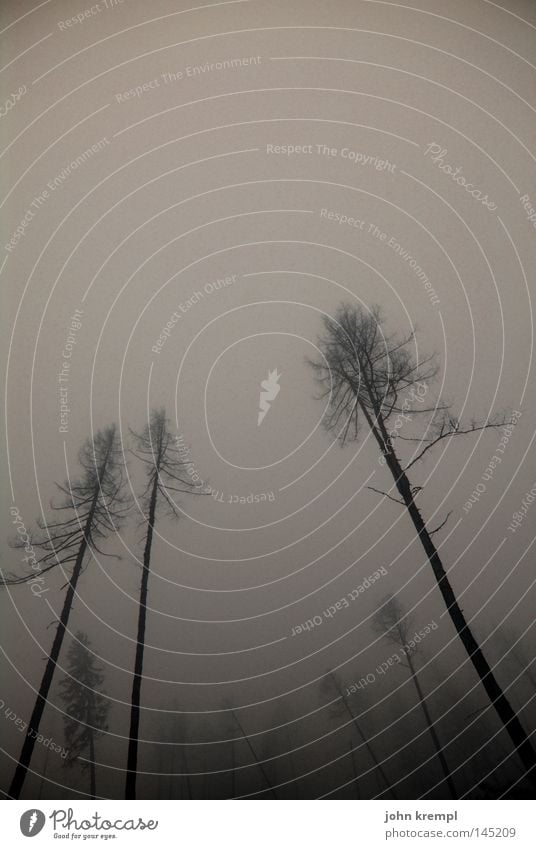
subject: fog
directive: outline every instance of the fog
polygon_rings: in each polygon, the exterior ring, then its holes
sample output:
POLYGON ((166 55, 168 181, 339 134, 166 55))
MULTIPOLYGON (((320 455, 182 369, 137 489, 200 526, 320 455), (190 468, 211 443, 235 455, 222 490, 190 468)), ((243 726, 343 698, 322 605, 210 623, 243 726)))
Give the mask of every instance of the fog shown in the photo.
MULTIPOLYGON (((534 10, 532 3, 428 2, 417 8, 377 2, 237 2, 212 4, 109 2, 69 26, 65 22, 88 9, 65 3, 5 2, 0 11, 5 98, 21 92, 2 116, 3 293, 6 439, 3 444, 2 567, 4 578, 32 572, 12 540, 41 520, 58 522, 59 485, 80 475, 78 453, 85 439, 116 422, 131 506, 125 520, 87 553, 22 794, 26 798, 89 798, 88 752, 71 764, 53 746, 68 748, 60 683, 68 673, 67 653, 78 631, 86 634, 103 676, 108 730, 95 737, 96 796, 123 799, 147 511, 141 499, 146 477, 134 445, 154 410, 164 408, 196 492, 175 494, 179 516, 157 509, 149 576, 137 773, 137 798, 447 798, 445 780, 410 672, 398 648, 371 625, 386 599, 394 595, 411 618, 410 637, 425 629, 411 658, 459 799, 531 794, 530 782, 446 612, 430 563, 405 508, 385 495, 394 485, 370 429, 363 422, 357 440, 341 445, 325 425, 326 399, 320 399, 310 362, 320 356, 323 316, 334 316, 341 302, 382 309, 386 331, 415 338, 408 346, 417 362, 435 352, 439 372, 424 390, 428 407, 444 398, 463 423, 499 416, 517 424, 444 439, 408 472, 430 531, 452 515, 433 538, 466 619, 527 735, 535 730, 533 517, 535 393, 532 324, 535 183, 533 82, 534 10), (458 167, 475 194, 452 177, 458 167), (262 391, 270 404, 258 425, 262 391)), ((2 791, 8 794, 73 569, 68 563, 44 573, 42 582, 4 586, 0 592, 2 626, 0 735, 2 791)), ((424 433, 412 416, 398 430, 408 438, 424 433)), ((401 457, 409 459, 417 444, 393 439, 401 457)))

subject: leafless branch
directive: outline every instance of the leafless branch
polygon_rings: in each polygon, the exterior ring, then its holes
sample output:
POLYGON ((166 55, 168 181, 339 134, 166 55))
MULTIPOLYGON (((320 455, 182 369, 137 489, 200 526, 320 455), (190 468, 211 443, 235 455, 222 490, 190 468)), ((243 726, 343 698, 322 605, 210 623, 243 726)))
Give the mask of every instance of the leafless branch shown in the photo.
POLYGON ((395 498, 387 493, 383 491, 371 486, 367 486, 367 490, 368 488, 376 493, 386 497, 398 504, 405 506, 405 504, 402 500, 395 498))
POLYGON ((449 511, 444 521, 438 526, 434 529, 430 531, 429 530, 430 537, 438 532, 445 526, 449 519, 453 511, 449 511))

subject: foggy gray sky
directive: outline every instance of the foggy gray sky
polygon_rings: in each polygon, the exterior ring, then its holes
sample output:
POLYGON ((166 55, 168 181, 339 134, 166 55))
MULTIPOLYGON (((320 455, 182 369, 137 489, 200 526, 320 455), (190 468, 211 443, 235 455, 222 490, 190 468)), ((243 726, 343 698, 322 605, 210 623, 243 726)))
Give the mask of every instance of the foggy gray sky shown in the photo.
MULTIPOLYGON (((224 496, 180 499, 184 517, 158 521, 150 592, 143 708, 197 711, 259 703, 250 725, 269 729, 278 707, 297 717, 319 704, 315 680, 333 666, 350 682, 389 656, 389 646, 369 630, 369 619, 386 593, 398 593, 419 626, 439 622, 423 647, 431 689, 449 675, 461 694, 476 685, 405 511, 365 488, 391 486, 368 432, 342 449, 321 426, 322 412, 307 359, 314 356, 323 314, 333 315, 340 301, 382 305, 388 330, 416 334, 418 357, 436 351, 441 370, 426 399, 446 398, 464 419, 515 409, 523 413, 486 490, 468 513, 462 510, 502 439, 498 431, 443 444, 413 471, 413 483, 426 486, 420 505, 434 525, 454 511, 437 541, 466 614, 483 640, 500 620, 520 634, 531 625, 534 610, 533 515, 513 535, 507 528, 536 477, 533 446, 536 396, 532 357, 535 232, 520 197, 536 206, 534 138, 534 5, 520 0, 413 3, 271 1, 204 4, 126 1, 64 29, 57 24, 90 7, 82 2, 6 2, 0 7, 4 102, 23 85, 27 91, 1 120, 3 225, 2 264, 3 360, 8 362, 6 408, 9 454, 3 449, 3 568, 21 573, 20 554, 9 548, 13 501, 30 529, 55 496, 54 483, 77 473, 77 449, 92 431, 117 420, 128 448, 130 428, 140 432, 152 407, 164 405, 177 432, 183 434, 199 477, 224 496), (381 566, 389 573, 346 609, 310 632, 291 637, 292 628, 335 603, 381 566), (82 311, 69 362, 67 433, 60 433, 59 377, 74 310, 82 311), (261 426, 257 425, 260 383, 277 368, 281 388, 261 426), (439 168, 447 162, 497 207, 491 210, 439 168), (256 62, 191 75, 192 68, 250 57, 256 62), (151 350, 175 311, 182 314, 158 354, 151 350), (403 252, 427 275, 438 300, 433 301, 403 252), (62 170, 104 138, 99 149, 61 178, 62 170), (21 239, 5 249, 29 209, 34 212, 21 239), (322 209, 359 220, 362 228, 328 219, 322 209), (267 146, 303 146, 311 153, 269 153, 267 146), (271 492, 273 501, 228 502, 271 492), (431 144, 446 152, 438 163, 426 151, 431 144), (224 277, 233 282, 213 291, 206 285, 224 277), (57 187, 38 203, 34 202, 60 174, 57 187)), ((87 564, 69 629, 85 629, 104 665, 115 741, 102 745, 102 762, 123 769, 137 609, 143 524, 134 512, 120 537, 102 543, 122 560, 98 557, 87 564)), ((63 602, 65 577, 47 575, 47 592, 38 599, 23 585, 2 593, 3 697, 21 717, 30 712, 53 630, 47 627, 63 602)), ((23 738, 2 717, 3 774, 10 775, 23 738)), ((61 712, 55 695, 43 722, 61 739, 61 712)), ((395 673, 368 696, 372 703, 405 684, 395 673)), ((158 714, 143 710, 142 736, 158 740, 158 714)), ((142 478, 138 462, 128 456, 129 479, 139 495, 142 478)), ((50 766, 58 797, 64 778, 58 765, 50 766)))

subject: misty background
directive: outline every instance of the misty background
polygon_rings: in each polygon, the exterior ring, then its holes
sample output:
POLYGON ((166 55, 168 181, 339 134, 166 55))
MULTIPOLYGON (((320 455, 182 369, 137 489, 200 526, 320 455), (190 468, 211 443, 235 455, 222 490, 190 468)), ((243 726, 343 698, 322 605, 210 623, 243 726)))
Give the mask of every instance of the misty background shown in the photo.
MULTIPOLYGON (((24 85, 28 89, 1 119, 3 255, 0 259, 6 372, 2 556, 4 573, 25 573, 21 553, 11 548, 13 503, 30 531, 56 497, 55 484, 78 474, 77 453, 86 437, 114 421, 120 428, 130 489, 139 498, 144 471, 129 449, 154 408, 165 407, 173 429, 189 448, 188 461, 212 494, 180 497, 180 519, 158 516, 151 564, 140 733, 138 795, 147 799, 259 796, 263 798, 370 797, 390 793, 327 672, 332 669, 347 687, 372 673, 377 679, 352 695, 351 705, 398 798, 443 797, 442 777, 407 669, 375 670, 396 650, 370 626, 386 595, 395 594, 419 630, 434 622, 416 658, 422 686, 460 796, 499 795, 522 771, 455 634, 406 511, 366 487, 384 490, 393 485, 368 431, 342 449, 321 425, 325 403, 318 399, 308 360, 316 356, 323 315, 333 315, 341 301, 382 306, 388 330, 416 334, 415 357, 437 352, 440 371, 426 402, 444 397, 465 420, 518 410, 521 415, 498 465, 470 509, 464 510, 504 435, 494 430, 442 444, 411 472, 425 516, 435 527, 452 511, 448 524, 435 538, 465 614, 528 733, 534 733, 534 523, 531 511, 514 533, 507 528, 535 481, 532 305, 535 232, 519 197, 536 198, 534 144, 534 10, 530 2, 426 2, 412 8, 377 2, 236 2, 207 5, 124 1, 63 29, 57 24, 90 7, 55 1, 43 4, 3 2, 0 15, 5 98, 24 85), (295 627, 321 614, 382 567, 385 573, 347 607, 293 637, 295 627), (277 368, 280 392, 258 426, 260 384, 277 368), (447 162, 498 206, 491 211, 438 166, 447 162), (68 416, 61 432, 59 374, 68 361, 68 416), (63 177, 48 197, 33 203, 71 163, 104 138, 106 142, 63 177), (188 74, 186 69, 258 56, 258 62, 188 74), (29 209, 35 213, 15 247, 5 248, 29 209), (433 300, 403 252, 426 274, 438 300, 433 300), (312 153, 267 152, 270 146, 311 146, 312 153), (431 160, 429 144, 444 150, 443 163, 431 160), (175 312, 180 315, 160 347, 158 341, 175 312), (338 222, 352 216, 364 227, 338 222), (184 75, 166 83, 162 74, 184 75)), ((96 743, 97 795, 122 798, 144 532, 144 515, 135 499, 128 523, 101 546, 120 560, 92 553, 81 580, 41 732, 62 745, 64 708, 58 689, 74 632, 85 631, 103 669, 109 729, 96 743)), ((24 585, 2 589, 2 703, 24 721, 31 712, 70 573, 57 568, 48 573, 40 596, 24 585)), ((79 766, 68 772, 59 754, 37 743, 24 792, 26 798, 85 798, 88 776, 79 766)), ((9 785, 24 737, 1 707, 0 729, 2 788, 9 785)))

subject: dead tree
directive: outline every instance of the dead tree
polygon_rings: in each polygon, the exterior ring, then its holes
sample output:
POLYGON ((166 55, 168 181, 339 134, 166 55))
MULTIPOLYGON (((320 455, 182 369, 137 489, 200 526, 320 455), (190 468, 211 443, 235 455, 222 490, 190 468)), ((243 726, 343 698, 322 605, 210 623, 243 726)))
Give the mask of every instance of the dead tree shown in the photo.
POLYGON ((418 700, 424 715, 426 724, 432 740, 451 798, 458 798, 451 774, 422 690, 413 657, 418 652, 418 645, 410 645, 412 621, 404 612, 401 605, 396 597, 390 596, 376 612, 372 620, 372 628, 391 642, 399 646, 407 663, 401 659, 399 664, 409 669, 412 681, 417 693, 418 700))
MULTIPOLYGON (((36 562, 40 569, 41 576, 58 566, 63 567, 73 564, 72 572, 67 584, 67 590, 54 638, 9 793, 12 798, 18 798, 28 771, 41 721, 66 631, 75 596, 77 584, 83 569, 86 556, 96 552, 103 554, 98 545, 98 541, 117 530, 129 507, 129 500, 123 493, 123 459, 116 427, 112 425, 86 440, 79 454, 82 475, 74 481, 69 480, 63 485, 56 484, 62 494, 61 504, 51 506, 65 517, 56 522, 38 521, 41 533, 34 535, 31 541, 34 548, 43 551, 42 555, 36 562)), ((3 582, 8 585, 28 583, 36 575, 8 576, 3 582)))
POLYGON ((340 698, 342 707, 348 715, 377 770, 388 793, 389 792, 393 799, 397 798, 385 771, 363 729, 362 725, 358 720, 351 706, 348 698, 344 691, 344 686, 339 678, 333 671, 329 671, 322 685, 325 690, 329 692, 332 687, 338 694, 340 698))
POLYGON ((439 401, 431 406, 425 400, 429 384, 439 371, 431 358, 419 360, 412 353, 413 333, 405 338, 385 334, 380 307, 369 309, 342 303, 334 318, 324 318, 325 335, 318 341, 322 358, 310 362, 321 389, 320 398, 330 398, 325 424, 343 442, 358 439, 362 423, 368 427, 375 440, 383 462, 392 476, 397 497, 381 490, 373 490, 400 505, 407 511, 431 567, 451 620, 483 686, 501 721, 505 727, 531 781, 536 785, 536 751, 484 655, 461 609, 433 539, 444 523, 430 530, 416 501, 423 488, 411 483, 408 472, 442 441, 506 424, 504 419, 487 419, 482 423, 473 421, 465 425, 453 415, 449 406, 439 401), (411 421, 414 428, 424 415, 425 425, 417 436, 403 436, 404 422, 411 421), (413 454, 404 462, 394 442, 414 446, 413 454))
POLYGON ((68 650, 68 673, 60 682, 61 696, 66 708, 64 719, 65 740, 68 753, 65 766, 71 766, 81 763, 83 769, 89 770, 90 782, 90 798, 96 798, 95 740, 108 730, 107 723, 110 701, 102 692, 104 677, 102 667, 98 664, 92 651, 90 641, 85 633, 78 631, 68 650))
POLYGON ((131 701, 131 711, 125 797, 135 799, 136 787, 141 692, 147 615, 147 601, 153 539, 160 504, 172 517, 179 518, 179 508, 173 497, 177 494, 200 492, 187 473, 187 463, 175 437, 169 430, 165 411, 161 409, 152 413, 150 421, 141 434, 133 434, 136 450, 132 452, 145 465, 146 483, 140 499, 142 508, 145 512, 144 520, 146 527, 138 615, 136 650, 131 701))
POLYGON ((256 763, 267 786, 268 791, 276 800, 278 796, 270 779, 265 769, 262 761, 258 757, 249 737, 246 733, 235 711, 232 709, 231 714, 239 730, 242 737, 245 741, 256 763))

